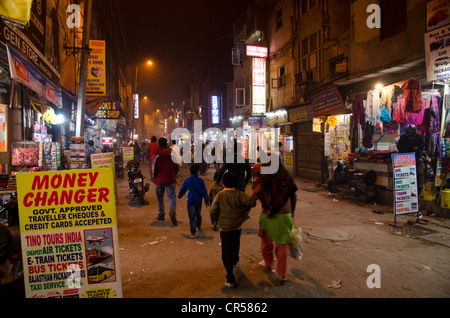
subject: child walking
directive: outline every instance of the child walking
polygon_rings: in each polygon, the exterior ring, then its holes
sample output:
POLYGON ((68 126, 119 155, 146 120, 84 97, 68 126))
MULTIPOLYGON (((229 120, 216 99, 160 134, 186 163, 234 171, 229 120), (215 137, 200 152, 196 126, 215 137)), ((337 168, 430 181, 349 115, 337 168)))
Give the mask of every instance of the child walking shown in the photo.
MULTIPOLYGON (((218 172, 215 172, 214 176, 214 180, 209 187, 208 192, 209 202, 211 207, 211 205, 213 200, 217 194, 218 193, 223 190, 224 187, 222 182, 219 180, 217 180, 218 174, 218 172)), ((218 229, 218 220, 213 219, 212 213, 210 213, 211 221, 213 228, 212 226, 213 231, 217 231, 218 229)))
POLYGON ((241 226, 249 217, 248 215, 251 208, 256 206, 255 198, 246 194, 246 193, 236 189, 237 178, 230 172, 226 172, 223 177, 223 184, 225 188, 217 194, 212 203, 211 212, 215 220, 219 220, 222 254, 222 260, 227 273, 225 285, 230 288, 236 287, 236 278, 233 270, 238 263, 240 246, 241 226))
POLYGON ((201 215, 202 199, 204 199, 205 205, 209 207, 209 200, 204 180, 199 177, 198 174, 200 167, 198 164, 193 164, 190 168, 191 176, 185 179, 179 191, 178 198, 181 199, 187 191, 187 206, 190 225, 190 236, 193 240, 197 237, 197 228, 201 230, 202 219, 201 215))

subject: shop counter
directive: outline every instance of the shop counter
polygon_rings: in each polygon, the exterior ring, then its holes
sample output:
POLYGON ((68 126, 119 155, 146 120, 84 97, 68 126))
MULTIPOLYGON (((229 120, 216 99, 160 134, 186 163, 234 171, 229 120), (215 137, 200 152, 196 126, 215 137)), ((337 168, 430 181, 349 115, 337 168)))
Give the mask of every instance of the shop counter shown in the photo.
POLYGON ((377 174, 377 179, 375 185, 378 186, 383 187, 389 190, 393 190, 393 174, 392 163, 374 162, 365 162, 362 161, 358 162, 353 162, 353 168, 364 171, 374 170, 377 174))

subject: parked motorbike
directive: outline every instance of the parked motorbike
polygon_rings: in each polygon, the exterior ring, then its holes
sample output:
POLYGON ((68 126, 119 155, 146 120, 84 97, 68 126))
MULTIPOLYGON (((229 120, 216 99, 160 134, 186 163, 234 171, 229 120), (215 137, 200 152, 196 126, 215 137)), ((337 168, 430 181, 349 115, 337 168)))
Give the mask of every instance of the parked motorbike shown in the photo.
POLYGON ((338 160, 336 169, 334 171, 333 178, 328 180, 328 190, 332 193, 337 193, 341 191, 350 195, 356 198, 361 202, 366 203, 375 199, 376 193, 374 184, 375 184, 377 177, 376 171, 372 170, 366 172, 355 169, 348 169, 343 160, 338 160))
POLYGON ((139 164, 132 160, 127 163, 126 167, 128 174, 128 180, 130 189, 134 195, 133 200, 137 197, 140 201, 141 204, 145 204, 145 200, 144 198, 145 194, 150 188, 150 183, 144 183, 144 178, 145 178, 139 168, 139 164))
POLYGON ((121 155, 116 155, 115 158, 115 168, 116 178, 119 179, 123 179, 124 177, 124 171, 123 164, 123 160, 121 155))

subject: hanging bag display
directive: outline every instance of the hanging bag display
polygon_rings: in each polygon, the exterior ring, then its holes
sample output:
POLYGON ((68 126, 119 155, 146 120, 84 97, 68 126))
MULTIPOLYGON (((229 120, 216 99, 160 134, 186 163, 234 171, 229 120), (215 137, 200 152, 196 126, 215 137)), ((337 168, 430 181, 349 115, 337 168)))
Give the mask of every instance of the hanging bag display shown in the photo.
POLYGON ((11 164, 14 166, 37 166, 39 157, 39 150, 37 144, 33 142, 17 142, 12 144, 12 158, 11 164))

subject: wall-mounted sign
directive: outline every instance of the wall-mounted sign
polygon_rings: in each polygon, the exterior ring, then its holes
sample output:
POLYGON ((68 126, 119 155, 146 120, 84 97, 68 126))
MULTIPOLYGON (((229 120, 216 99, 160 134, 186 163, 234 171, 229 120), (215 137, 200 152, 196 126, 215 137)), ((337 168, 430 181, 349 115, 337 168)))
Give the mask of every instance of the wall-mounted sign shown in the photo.
POLYGON ((272 112, 270 112, 266 113, 267 122, 268 124, 272 124, 283 123, 288 121, 288 112, 285 110, 283 109, 272 112))
POLYGON ((426 63, 427 81, 433 81, 450 77, 450 69, 448 65, 450 64, 450 25, 425 33, 425 53, 426 63))
POLYGON ((335 85, 329 88, 315 93, 310 96, 311 101, 314 111, 314 115, 317 116, 329 113, 341 109, 345 107, 342 98, 338 89, 335 85))
POLYGON ((252 57, 267 58, 268 56, 268 47, 257 46, 247 45, 246 48, 246 56, 252 57))
POLYGON ((118 101, 104 101, 100 106, 97 111, 95 115, 97 118, 106 119, 119 119, 120 115, 120 102, 118 101))
POLYGON ((439 28, 450 23, 450 13, 449 15, 450 4, 448 1, 436 0, 432 0, 427 2, 426 15, 427 27, 427 31, 430 31, 434 29, 439 28))
POLYGON ((304 106, 292 109, 289 110, 289 121, 292 123, 297 123, 310 121, 313 119, 314 115, 313 107, 310 105, 306 106, 304 106))
MULTIPOLYGON (((89 46, 90 52, 88 60, 88 64, 86 90, 86 96, 106 96, 106 56, 105 52, 106 46, 105 41, 101 40, 89 40, 89 46)), ((82 42, 79 38, 76 43, 78 47, 82 47, 82 42)))
POLYGON ((252 116, 262 115, 265 113, 266 99, 266 86, 265 88, 266 80, 266 60, 263 58, 253 58, 252 65, 252 116))
POLYGON ((220 107, 219 102, 220 100, 218 95, 212 95, 211 98, 211 112, 212 124, 219 124, 220 120, 220 107))

